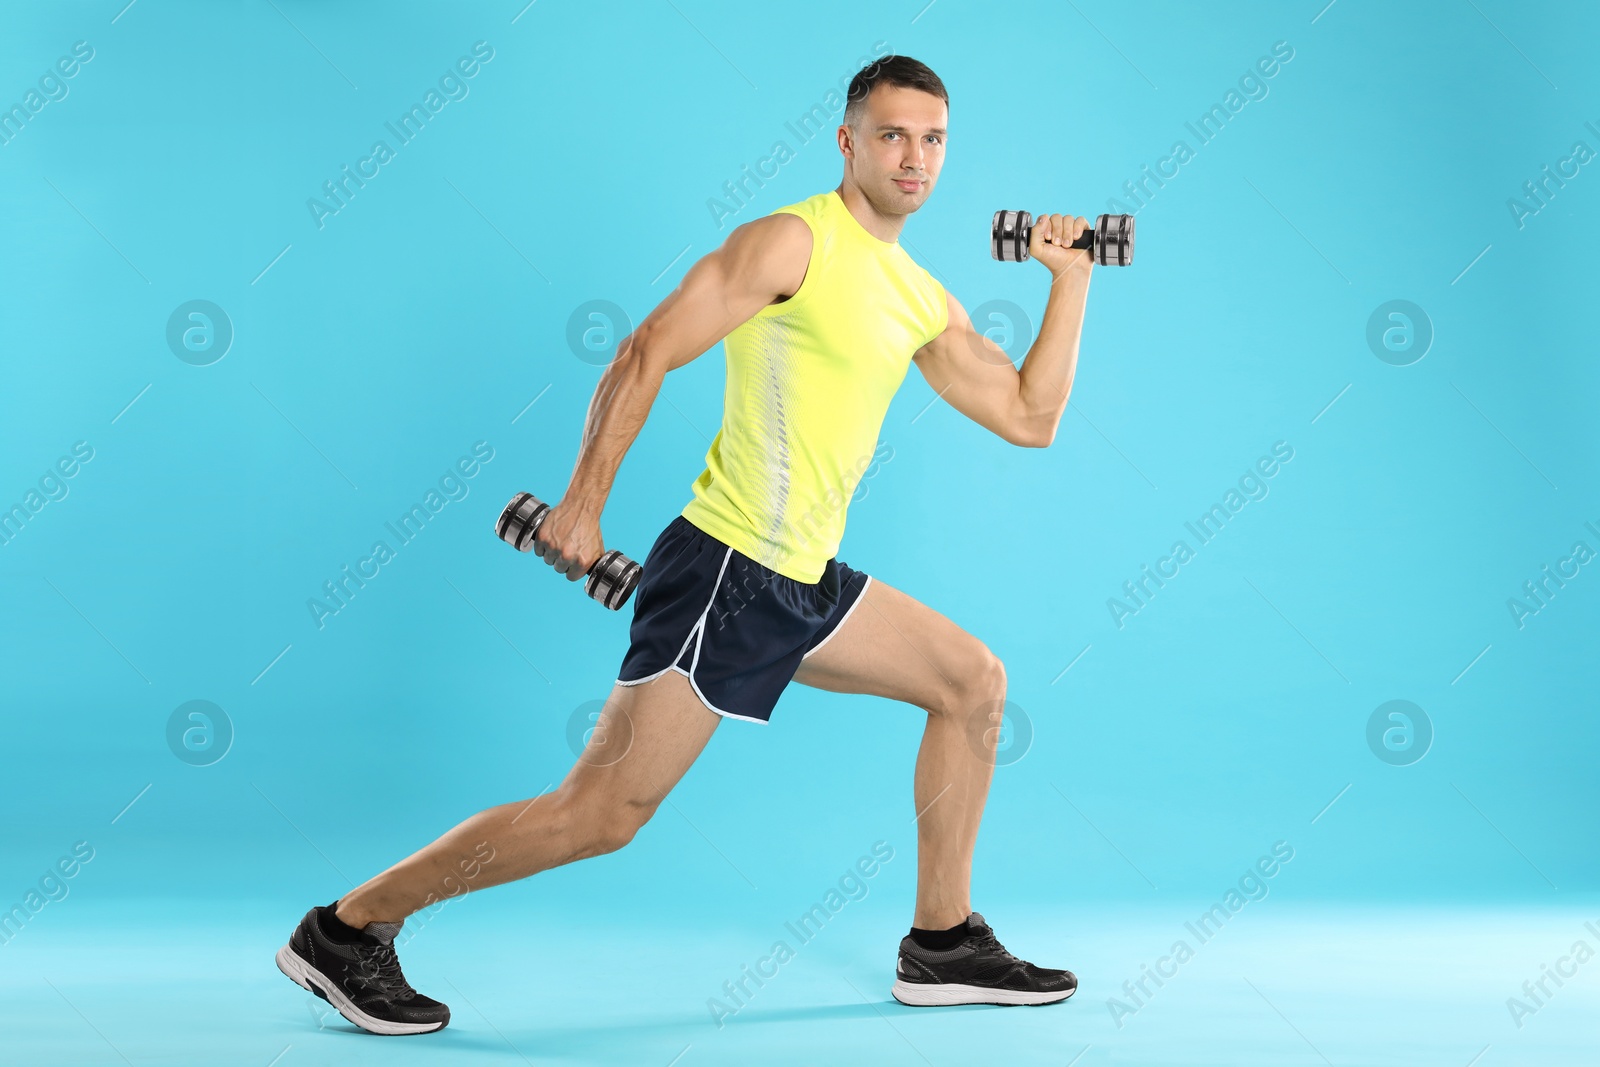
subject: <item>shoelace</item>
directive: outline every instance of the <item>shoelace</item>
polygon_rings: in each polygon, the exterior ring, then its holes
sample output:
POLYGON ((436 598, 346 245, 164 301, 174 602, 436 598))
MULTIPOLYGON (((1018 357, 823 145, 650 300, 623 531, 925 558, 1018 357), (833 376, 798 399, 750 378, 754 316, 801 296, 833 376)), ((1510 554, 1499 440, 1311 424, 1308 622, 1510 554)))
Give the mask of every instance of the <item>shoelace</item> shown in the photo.
POLYGON ((1026 961, 1021 960, 999 943, 996 936, 991 932, 978 938, 977 942, 980 947, 989 951, 1009 962, 1015 967, 1024 969, 1030 966, 1026 961))
POLYGON ((415 991, 405 979, 392 944, 380 944, 376 946, 360 946, 356 949, 357 971, 356 977, 367 986, 375 989, 389 1000, 408 1000, 415 996, 415 991))

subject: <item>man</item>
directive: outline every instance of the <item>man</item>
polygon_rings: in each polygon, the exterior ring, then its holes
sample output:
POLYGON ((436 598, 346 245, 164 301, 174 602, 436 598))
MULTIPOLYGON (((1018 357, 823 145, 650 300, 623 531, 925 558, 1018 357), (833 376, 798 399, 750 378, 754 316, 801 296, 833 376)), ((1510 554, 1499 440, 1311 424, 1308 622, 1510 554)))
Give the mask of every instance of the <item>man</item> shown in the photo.
POLYGON ((1019 371, 896 241, 906 218, 929 199, 944 161, 949 96, 939 78, 919 61, 891 54, 855 75, 837 138, 845 169, 839 187, 738 227, 623 341, 597 387, 568 491, 539 528, 537 551, 576 582, 604 552, 599 520, 616 471, 646 418, 665 375, 725 339, 727 378, 724 419, 688 505, 661 533, 644 563, 626 655, 615 688, 583 755, 553 793, 483 811, 328 906, 311 909, 278 955, 279 967, 367 1031, 423 1033, 445 1026, 449 1008, 412 990, 400 970, 392 942, 405 917, 445 896, 498 884, 627 845, 696 758, 723 717, 764 723, 789 680, 836 692, 873 694, 914 705, 928 715, 913 782, 918 826, 918 890, 912 929, 901 943, 893 995, 904 1004, 1041 1004, 1067 999, 1078 984, 1072 972, 1035 967, 1007 953, 968 899, 971 859, 992 772, 1006 673, 994 653, 943 615, 836 559, 850 496, 869 463, 887 407, 913 361, 942 400, 1010 443, 1039 448, 1051 444, 1070 392, 1091 266, 1088 253, 1067 247, 1087 228, 1083 217, 1039 215, 1028 250, 1053 276, 1042 328, 1019 371))

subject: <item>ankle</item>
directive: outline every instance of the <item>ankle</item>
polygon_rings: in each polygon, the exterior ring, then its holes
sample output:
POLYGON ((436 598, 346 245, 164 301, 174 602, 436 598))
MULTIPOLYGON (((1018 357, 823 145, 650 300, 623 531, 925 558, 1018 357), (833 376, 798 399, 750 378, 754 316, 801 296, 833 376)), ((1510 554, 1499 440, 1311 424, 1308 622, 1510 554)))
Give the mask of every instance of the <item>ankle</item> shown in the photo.
POLYGON ((971 908, 945 907, 916 908, 912 925, 912 929, 935 930, 946 930, 966 923, 967 917, 971 912, 971 908))
POLYGON ((367 901, 357 894, 353 893, 339 899, 333 911, 334 916, 341 922, 354 929, 359 931, 372 922, 402 922, 405 916, 391 915, 380 913, 367 901))

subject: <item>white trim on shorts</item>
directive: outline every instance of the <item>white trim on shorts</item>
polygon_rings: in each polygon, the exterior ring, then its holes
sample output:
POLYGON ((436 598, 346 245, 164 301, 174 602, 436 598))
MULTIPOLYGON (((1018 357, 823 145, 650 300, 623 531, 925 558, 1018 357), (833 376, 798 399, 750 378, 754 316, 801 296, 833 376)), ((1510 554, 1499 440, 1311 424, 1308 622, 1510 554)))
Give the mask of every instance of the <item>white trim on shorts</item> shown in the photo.
POLYGON ((824 640, 808 651, 802 657, 802 661, 826 645, 836 636, 865 597, 872 580, 872 575, 867 575, 860 592, 850 607, 835 627, 824 640))
POLYGON ((616 684, 627 686, 637 685, 652 681, 670 671, 676 671, 687 678, 694 693, 704 706, 719 716, 770 725, 769 720, 741 715, 715 707, 701 691, 692 673, 698 662, 704 631, 704 624, 720 587, 722 577, 733 550, 730 545, 725 553, 710 599, 669 666, 647 677, 625 681, 619 678, 616 684), (685 670, 677 664, 692 640, 696 644, 689 671, 685 670))

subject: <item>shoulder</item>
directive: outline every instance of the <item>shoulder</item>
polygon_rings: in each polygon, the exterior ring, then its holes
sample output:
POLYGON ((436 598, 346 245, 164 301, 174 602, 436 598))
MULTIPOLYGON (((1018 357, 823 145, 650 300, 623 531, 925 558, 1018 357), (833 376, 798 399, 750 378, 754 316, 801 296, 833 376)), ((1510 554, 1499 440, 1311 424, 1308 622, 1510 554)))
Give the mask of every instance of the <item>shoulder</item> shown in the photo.
POLYGON ((724 244, 731 258, 746 263, 799 259, 803 262, 809 259, 812 242, 812 230, 806 219, 794 214, 775 212, 766 216, 741 224, 731 232, 724 244))
POLYGON ((723 264, 726 277, 751 285, 760 291, 786 297, 798 291, 812 261, 813 235, 808 221, 794 214, 775 213, 741 224, 731 232, 717 254, 723 264))

